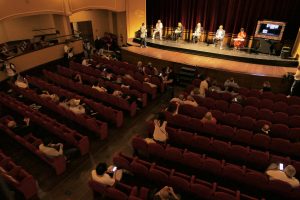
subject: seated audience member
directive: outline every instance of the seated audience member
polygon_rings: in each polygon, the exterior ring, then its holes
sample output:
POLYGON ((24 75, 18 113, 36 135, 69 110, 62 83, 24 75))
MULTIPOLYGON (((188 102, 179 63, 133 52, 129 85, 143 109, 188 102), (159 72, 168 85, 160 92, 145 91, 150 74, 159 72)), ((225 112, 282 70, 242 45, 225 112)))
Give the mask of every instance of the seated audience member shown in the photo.
POLYGON ((190 105, 196 107, 198 106, 198 104, 195 100, 190 94, 188 97, 187 95, 187 99, 183 101, 183 104, 190 105))
POLYGON ((83 82, 82 83, 82 78, 80 74, 79 73, 75 75, 74 80, 78 83, 82 84, 83 82))
POLYGON ((157 85, 156 85, 152 83, 151 83, 149 78, 145 78, 144 83, 145 83, 151 87, 152 88, 157 88, 157 85))
POLYGON ((207 86, 209 86, 208 82, 210 81, 210 77, 206 77, 205 79, 201 81, 199 90, 200 92, 199 96, 204 97, 206 97, 206 91, 207 91, 209 87, 207 86))
POLYGON ((45 155, 50 158, 58 157, 59 156, 63 156, 63 144, 61 143, 54 144, 50 143, 46 145, 42 143, 42 144, 39 145, 39 151, 45 155))
POLYGON ((5 70, 7 75, 9 78, 9 82, 12 83, 15 75, 17 74, 16 70, 16 66, 14 64, 7 61, 4 61, 3 66, 2 65, 1 70, 5 70))
POLYGON ((82 63, 82 65, 86 66, 90 66, 92 64, 89 63, 89 59, 87 58, 83 58, 82 63))
POLYGON ((244 97, 240 95, 236 95, 238 96, 233 97, 231 101, 234 103, 238 103, 242 105, 244 104, 244 97))
POLYGON ((121 91, 117 90, 113 91, 112 95, 115 96, 122 98, 123 94, 121 91))
POLYGON ((270 126, 268 124, 264 124, 262 128, 261 129, 260 133, 265 134, 267 134, 267 136, 270 132, 270 126))
POLYGON ((200 91, 199 88, 194 88, 190 93, 190 95, 195 96, 199 96, 200 95, 200 91))
POLYGON ((175 102, 181 104, 183 104, 183 102, 185 99, 183 94, 180 94, 177 99, 177 97, 172 98, 170 101, 171 102, 175 102))
POLYGON ((85 112, 85 108, 81 105, 80 104, 80 100, 78 99, 71 99, 68 101, 59 103, 59 105, 65 108, 66 109, 71 111, 76 114, 84 114, 85 112))
POLYGON ((143 71, 145 75, 151 75, 149 76, 154 75, 158 76, 159 74, 159 73, 156 67, 153 67, 152 63, 150 62, 149 62, 146 67, 144 67, 143 71))
POLYGON ((233 77, 232 77, 228 79, 227 79, 224 84, 225 90, 230 92, 234 90, 234 89, 238 89, 239 87, 239 85, 235 82, 233 77))
POLYGON ((122 176, 122 170, 115 170, 117 169, 113 166, 109 166, 108 168, 106 163, 99 163, 96 167, 96 169, 91 171, 91 178, 92 180, 104 185, 111 186, 113 186, 114 185, 116 181, 120 181, 122 176))
POLYGON ((32 132, 32 126, 30 126, 30 118, 25 116, 23 120, 18 122, 18 123, 14 120, 16 119, 11 118, 7 119, 6 122, 7 127, 11 129, 14 132, 19 135, 25 135, 31 132, 32 132))
POLYGON ((178 200, 181 198, 177 195, 176 195, 172 187, 166 186, 164 187, 156 193, 155 194, 153 198, 153 200, 178 200))
POLYGON ((18 75, 16 82, 15 80, 15 85, 18 87, 23 89, 28 88, 29 85, 27 79, 23 77, 20 75, 18 75))
POLYGON ((143 70, 142 61, 138 61, 137 66, 137 71, 142 72, 140 73, 144 73, 143 70))
POLYGON ((213 117, 211 112, 207 112, 203 118, 201 120, 202 123, 209 123, 216 124, 217 122, 217 120, 213 117))
POLYGON ((266 173, 269 177, 270 181, 275 180, 279 180, 287 183, 291 185, 293 188, 298 187, 300 186, 299 180, 293 176, 297 175, 296 174, 296 170, 293 165, 288 165, 282 170, 279 169, 279 165, 272 163, 268 168, 266 171, 266 173))
POLYGON ((54 102, 59 102, 59 98, 57 94, 49 94, 49 92, 47 91, 43 91, 43 93, 39 95, 41 98, 47 98, 53 101, 54 102))
POLYGON ((264 92, 269 92, 273 89, 271 89, 271 85, 269 81, 264 81, 263 86, 262 84, 262 89, 259 91, 264 92))
POLYGON ((221 92, 221 89, 218 85, 217 81, 215 79, 212 83, 211 88, 210 86, 208 90, 211 92, 221 92))
POLYGON ((162 71, 159 76, 161 77, 164 84, 167 85, 172 84, 173 82, 173 76, 172 69, 169 67, 164 67, 162 70, 162 71))
POLYGON ((166 130, 167 120, 166 122, 165 114, 160 112, 158 118, 154 120, 154 128, 153 139, 157 142, 164 143, 166 142, 168 138, 168 134, 166 130))
POLYGON ((108 80, 112 80, 113 78, 113 74, 111 70, 112 69, 107 69, 105 75, 105 77, 104 78, 108 80))
POLYGON ((107 92, 107 89, 99 85, 101 84, 99 82, 96 86, 94 85, 93 84, 92 88, 97 90, 99 92, 107 92))
POLYGON ((124 76, 125 80, 126 78, 129 79, 134 80, 134 78, 129 74, 125 74, 124 76))

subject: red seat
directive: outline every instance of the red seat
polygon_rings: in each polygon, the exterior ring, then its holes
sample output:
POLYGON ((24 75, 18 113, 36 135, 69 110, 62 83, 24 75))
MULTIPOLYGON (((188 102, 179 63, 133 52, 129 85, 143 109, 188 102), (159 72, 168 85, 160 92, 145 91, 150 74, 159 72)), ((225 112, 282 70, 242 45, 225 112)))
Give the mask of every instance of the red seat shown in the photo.
POLYGON ((148 149, 149 155, 156 156, 154 157, 160 158, 164 156, 165 154, 165 152, 163 146, 159 144, 155 143, 149 143, 148 145, 148 149))
POLYGON ((259 107, 262 109, 267 109, 272 110, 274 102, 270 99, 261 99, 259 107))
POLYGON ((247 96, 250 97, 259 97, 261 94, 262 93, 258 90, 256 89, 252 89, 248 92, 247 96))
POLYGON ((259 173, 261 172, 251 170, 251 171, 246 172, 245 179, 246 180, 248 180, 244 183, 252 187, 258 188, 262 190, 266 189, 268 185, 269 181, 269 179, 267 175, 263 173, 259 173))
POLYGON ((261 148, 266 150, 269 149, 270 141, 270 137, 268 135, 262 134, 254 134, 253 136, 251 145, 257 147, 261 148))
POLYGON ((288 103, 282 102, 275 102, 273 106, 273 112, 287 112, 288 105, 286 104, 288 103))
POLYGON ((132 140, 132 147, 136 150, 138 150, 136 151, 143 154, 147 154, 148 152, 148 145, 147 143, 143 138, 139 137, 134 137, 132 140))
POLYGON ((249 94, 249 90, 250 89, 246 88, 241 87, 241 89, 240 87, 238 92, 240 95, 247 96, 248 92, 249 94))
POLYGON ((299 153, 300 151, 300 142, 296 142, 298 143, 293 143, 291 149, 291 155, 298 157, 300 157, 299 153))
POLYGON ((183 157, 182 162, 183 163, 188 166, 198 170, 202 170, 203 168, 204 159, 203 158, 200 154, 198 154, 191 152, 185 152, 187 153, 183 153, 183 157))
POLYGON ((270 156, 270 163, 283 163, 285 167, 286 166, 289 165, 291 162, 290 158, 288 157, 281 156, 273 154, 271 155, 270 156))
POLYGON ((245 101, 245 105, 251 106, 258 107, 260 103, 260 100, 258 98, 251 96, 252 97, 247 97, 245 101))
POLYGON ((249 130, 252 131, 254 127, 255 121, 254 119, 250 117, 244 117, 246 116, 242 117, 238 120, 237 127, 243 129, 249 130))
POLYGON ((283 102, 287 102, 287 98, 286 95, 282 94, 278 93, 280 94, 275 94, 273 98, 272 98, 274 102, 279 102, 279 101, 283 102))
POLYGON ((190 185, 191 189, 191 193, 192 193, 198 197, 199 198, 207 200, 211 199, 212 196, 214 191, 213 190, 213 189, 207 186, 200 184, 192 184, 190 185))
POLYGON ((251 149, 249 153, 249 155, 247 159, 248 163, 249 163, 254 166, 256 166, 260 168, 265 169, 269 164, 269 154, 268 152, 258 151, 251 149))
POLYGON ((271 92, 263 92, 260 96, 261 99, 270 99, 271 100, 272 99, 273 100, 275 95, 271 92))
POLYGON ((233 138, 233 141, 245 144, 251 144, 253 133, 250 131, 242 129, 238 129, 236 132, 236 133, 233 138))
POLYGON ((240 145, 232 145, 228 152, 228 157, 229 157, 237 161, 244 163, 247 159, 249 152, 249 147, 245 147, 240 145))
POLYGON ((273 193, 277 194, 284 198, 289 196, 292 190, 292 189, 291 185, 285 182, 278 180, 272 180, 269 182, 268 189, 269 191, 273 193))
POLYGON ((198 136, 194 139, 196 140, 194 144, 195 144, 195 147, 193 148, 196 148, 200 150, 209 151, 211 147, 211 143, 212 143, 211 139, 203 136, 198 136))
POLYGON ((232 94, 231 94, 227 92, 223 92, 225 93, 221 93, 221 99, 228 102, 232 100, 233 97, 232 94))
POLYGON ((288 136, 289 134, 289 138, 295 140, 299 140, 300 138, 300 128, 290 128, 289 131, 288 136))
POLYGON ((180 162, 182 159, 182 151, 181 153, 180 149, 173 147, 168 147, 165 149, 165 153, 164 155, 166 156, 164 156, 167 160, 175 162, 180 162))
POLYGON ((221 120, 221 124, 222 122, 223 124, 231 126, 236 127, 239 119, 239 116, 235 114, 231 113, 226 113, 221 120))
POLYGON ((273 118, 272 123, 277 124, 286 124, 288 121, 288 114, 281 112, 276 112, 273 114, 273 118))
POLYGON ((289 138, 288 132, 289 134, 289 130, 288 126, 287 126, 283 124, 273 124, 271 128, 271 137, 287 138, 289 138))
POLYGON ((124 193, 113 187, 108 187, 106 190, 106 196, 111 199, 121 200, 126 199, 129 197, 124 193))
POLYGON ((203 127, 201 132, 211 135, 217 135, 217 127, 220 127, 215 124, 209 123, 205 123, 204 122, 203 127))
POLYGON ((137 174, 138 176, 143 178, 146 177, 147 177, 148 173, 148 168, 142 164, 138 163, 137 161, 133 161, 130 165, 131 172, 132 170, 136 176, 137 174))
POLYGON ((229 107, 228 113, 229 111, 229 113, 233 113, 239 115, 242 113, 243 109, 242 105, 241 105, 237 103, 231 103, 229 107))
POLYGON ((222 172, 223 168, 223 162, 212 158, 208 158, 204 160, 204 170, 207 172, 217 176, 220 176, 222 172))
POLYGON ((210 151, 219 155, 225 156, 227 154, 230 147, 230 144, 226 142, 219 140, 213 140, 212 142, 210 151))
POLYGON ((216 134, 217 136, 230 139, 233 138, 235 132, 234 128, 231 127, 226 125, 219 125, 218 127, 217 125, 216 134))
POLYGON ((215 109, 219 110, 223 112, 227 112, 228 110, 228 102, 227 102, 223 100, 219 100, 215 101, 215 109))
POLYGON ((259 110, 259 111, 256 119, 260 120, 264 120, 269 121, 271 122, 273 118, 273 112, 271 110, 267 109, 263 109, 259 110))
POLYGON ((241 114, 241 116, 246 116, 250 117, 254 119, 256 119, 258 111, 258 109, 256 107, 252 106, 245 106, 241 114))
POLYGON ((300 127, 300 116, 290 116, 288 122, 289 126, 292 128, 296 128, 300 127))
POLYGON ((292 96, 289 98, 288 99, 287 101, 289 105, 300 105, 300 97, 296 96, 292 96))
POLYGON ((171 184, 174 188, 174 190, 184 192, 188 192, 189 190, 189 182, 185 179, 181 177, 177 176, 170 176, 169 183, 170 181, 170 186, 171 184))
POLYGON ((224 116, 223 112, 219 110, 211 110, 211 112, 213 116, 214 117, 215 117, 217 121, 222 121, 222 120, 224 116))
POLYGON ((289 155, 292 151, 291 144, 289 140, 278 138, 273 138, 271 141, 270 145, 270 149, 275 152, 277 152, 283 154, 289 155))
POLYGON ((164 186, 169 185, 168 176, 167 174, 160 170, 156 169, 150 169, 149 171, 148 178, 152 181, 157 185, 164 186))
POLYGON ((244 179, 245 177, 245 169, 239 166, 231 164, 225 164, 223 168, 222 175, 225 179, 227 179, 235 181, 238 183, 244 183, 246 179, 244 179))
POLYGON ((212 195, 212 200, 238 200, 239 198, 239 197, 223 192, 215 192, 213 196, 212 195))
POLYGON ((207 97, 206 99, 205 97, 202 105, 208 109, 211 109, 209 110, 214 109, 215 109, 215 100, 211 98, 207 97))
POLYGON ((287 111, 290 116, 295 115, 299 115, 300 117, 300 105, 293 105, 289 106, 287 111))

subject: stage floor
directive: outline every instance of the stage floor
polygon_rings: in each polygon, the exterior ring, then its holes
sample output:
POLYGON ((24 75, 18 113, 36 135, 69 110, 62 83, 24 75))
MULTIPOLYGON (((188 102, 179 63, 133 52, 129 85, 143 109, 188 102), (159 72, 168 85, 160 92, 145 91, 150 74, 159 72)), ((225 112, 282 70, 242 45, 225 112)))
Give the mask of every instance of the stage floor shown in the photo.
MULTIPOLYGON (((271 55, 260 53, 252 53, 249 49, 239 50, 235 50, 232 48, 225 47, 221 51, 220 46, 216 47, 212 44, 207 45, 207 43, 202 42, 194 43, 188 42, 181 40, 177 41, 167 40, 163 40, 147 38, 146 39, 148 46, 167 50, 186 53, 191 54, 204 56, 224 59, 251 63, 268 65, 277 66, 285 66, 287 67, 298 66, 298 61, 293 59, 283 59, 279 56, 271 55)), ((139 44, 141 39, 136 38, 132 41, 139 44)))
MULTIPOLYGON (((154 58, 176 63, 180 63, 192 66, 200 66, 198 67, 225 71, 234 73, 238 73, 250 75, 270 77, 279 78, 288 73, 294 73, 297 69, 294 67, 284 67, 272 65, 255 64, 246 62, 235 61, 223 59, 204 56, 188 54, 189 53, 178 52, 160 49, 151 47, 145 48, 140 48, 138 43, 137 45, 132 39, 128 41, 129 47, 122 47, 122 50, 128 51, 135 54, 154 58)), ((216 52, 225 53, 231 50, 223 50, 215 49, 216 52)), ((189 44, 196 46, 202 44, 189 44)), ((240 52, 241 56, 244 52, 240 52)), ((180 43, 176 44, 173 45, 180 45, 180 43)), ((209 48, 215 48, 213 47, 206 47, 209 48)), ((269 56, 267 55, 260 55, 263 56, 269 56)), ((159 40, 156 42, 160 42, 159 40)))

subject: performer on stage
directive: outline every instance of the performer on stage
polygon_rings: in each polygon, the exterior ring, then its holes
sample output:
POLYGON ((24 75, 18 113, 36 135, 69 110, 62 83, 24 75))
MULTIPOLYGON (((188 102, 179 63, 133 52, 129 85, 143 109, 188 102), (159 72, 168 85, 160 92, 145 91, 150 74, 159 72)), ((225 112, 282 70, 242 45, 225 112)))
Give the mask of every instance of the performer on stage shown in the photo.
POLYGON ((159 33, 160 39, 161 41, 162 39, 162 30, 163 32, 162 28, 163 30, 163 25, 161 21, 162 20, 158 20, 156 24, 156 26, 153 33, 152 39, 156 39, 155 38, 156 33, 159 33))
POLYGON ((225 36, 225 30, 224 30, 222 25, 220 25, 219 28, 216 33, 215 37, 213 38, 213 42, 216 48, 217 42, 221 41, 219 42, 221 42, 220 49, 223 49, 223 40, 225 36))
POLYGON ((234 48, 236 49, 240 49, 244 47, 245 45, 246 32, 244 32, 244 28, 241 28, 239 33, 237 37, 237 38, 234 39, 234 48))
POLYGON ((143 45, 146 49, 147 45, 146 47, 147 43, 146 45, 146 40, 145 40, 147 36, 147 29, 145 23, 142 23, 142 26, 140 28, 140 32, 141 32, 140 36, 141 40, 140 46, 142 49, 143 45))
POLYGON ((184 29, 181 22, 178 22, 178 25, 174 32, 175 34, 175 38, 177 41, 178 38, 182 38, 183 29, 184 29))
POLYGON ((193 43, 196 43, 197 39, 198 40, 201 35, 201 23, 198 23, 195 29, 195 31, 192 35, 193 43))

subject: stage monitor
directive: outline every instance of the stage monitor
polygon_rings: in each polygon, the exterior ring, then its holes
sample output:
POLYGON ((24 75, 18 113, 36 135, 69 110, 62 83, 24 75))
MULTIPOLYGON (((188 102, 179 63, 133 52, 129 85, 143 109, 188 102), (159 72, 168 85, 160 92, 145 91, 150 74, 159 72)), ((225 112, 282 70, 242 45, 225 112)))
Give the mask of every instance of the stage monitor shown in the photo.
POLYGON ((260 38, 268 39, 273 40, 279 40, 279 42, 282 38, 283 33, 286 25, 286 23, 284 22, 270 21, 264 20, 262 21, 258 21, 255 33, 255 37, 260 38))

